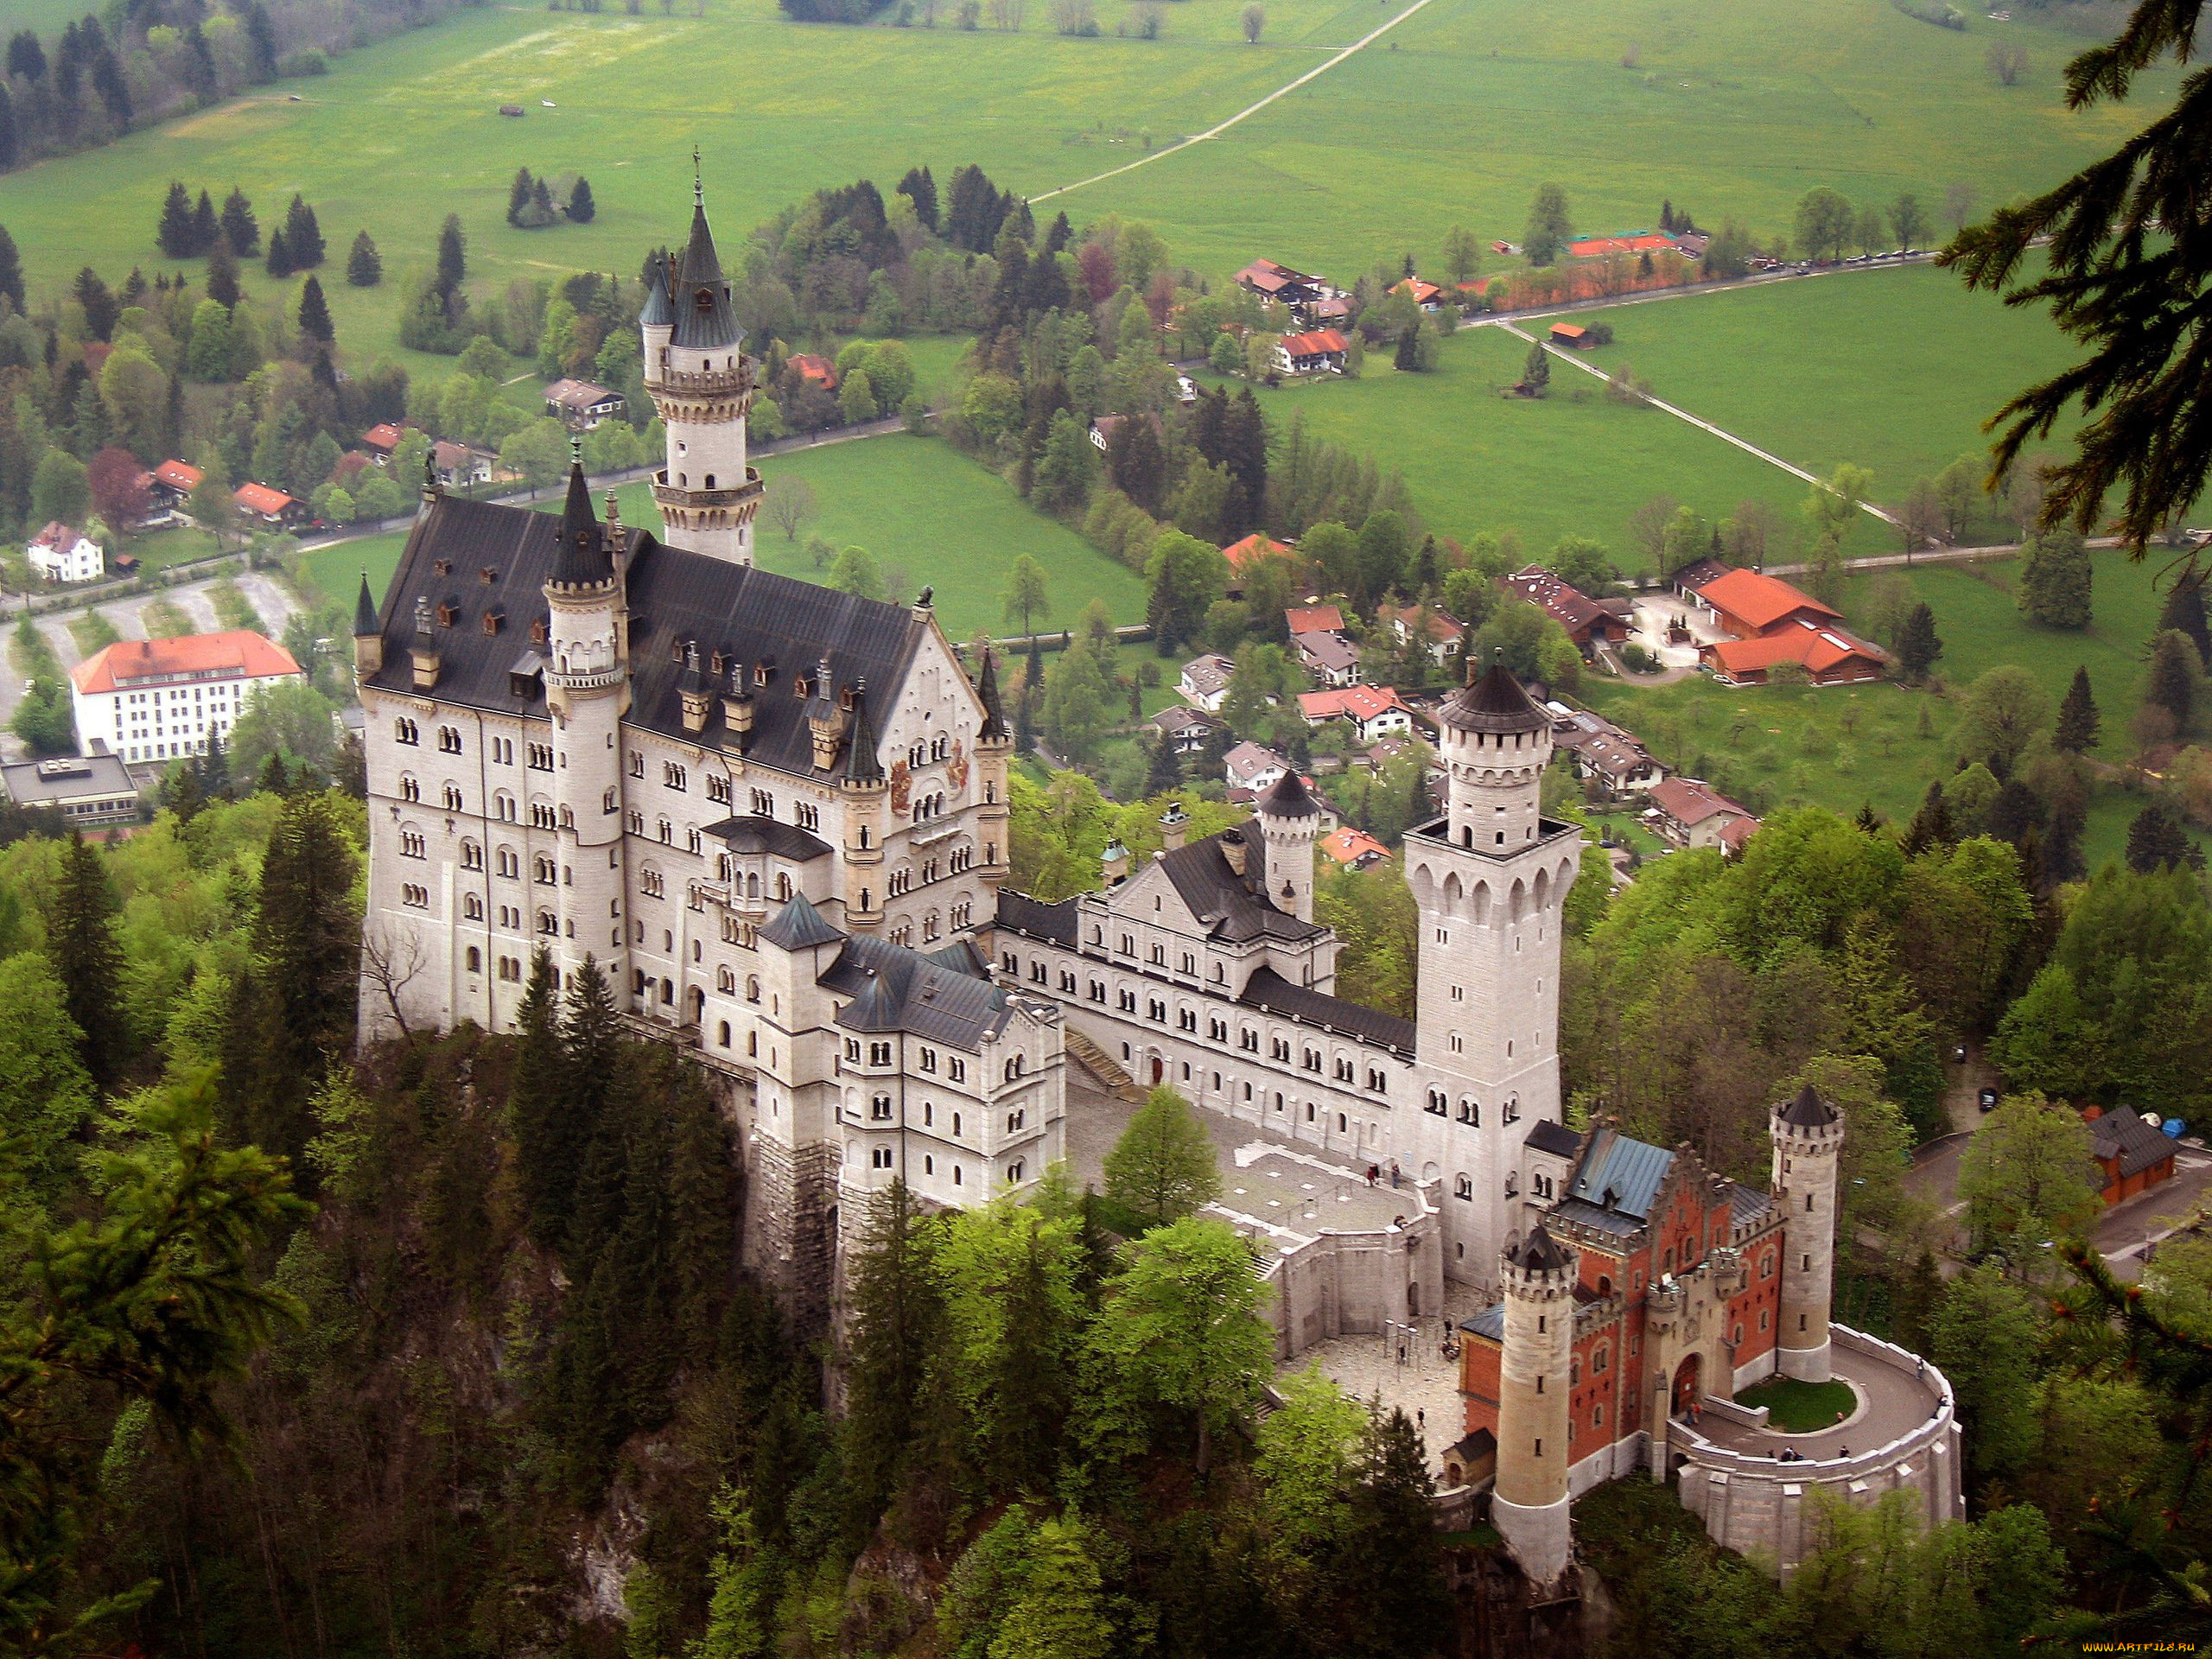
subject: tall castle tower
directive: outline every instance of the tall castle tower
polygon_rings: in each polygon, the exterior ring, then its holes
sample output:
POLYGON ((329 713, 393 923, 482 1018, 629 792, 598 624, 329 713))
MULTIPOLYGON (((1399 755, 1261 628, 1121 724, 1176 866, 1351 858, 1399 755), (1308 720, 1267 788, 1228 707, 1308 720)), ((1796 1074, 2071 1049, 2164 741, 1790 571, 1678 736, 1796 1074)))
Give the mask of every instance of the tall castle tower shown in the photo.
POLYGON ((1580 834, 1573 826, 1541 818, 1541 780, 1553 753, 1549 718, 1502 664, 1494 664, 1446 701, 1439 710, 1440 753, 1447 775, 1446 816, 1407 834, 1407 874, 1421 913, 1417 1023, 1423 1114, 1408 1114, 1424 1179, 1441 1179, 1461 1202, 1446 1204, 1447 1274, 1485 1284, 1507 1236, 1518 1227, 1527 1197, 1518 1189, 1522 1143, 1536 1122, 1559 1120, 1558 985, 1563 904, 1580 864, 1580 834))
POLYGON ((1264 880, 1268 899, 1301 921, 1313 920, 1316 842, 1321 831, 1321 811, 1294 769, 1290 769, 1256 802, 1255 820, 1264 848, 1264 880))
POLYGON ((606 527, 594 518, 580 461, 572 461, 556 553, 543 591, 550 607, 546 696, 553 723, 552 792, 560 860, 556 937, 546 939, 564 974, 595 957, 619 997, 629 990, 624 897, 621 720, 630 703, 627 614, 620 556, 623 532, 611 509, 606 527))
POLYGON ((1491 1518, 1524 1573, 1539 1586, 1557 1582, 1568 1564, 1571 1546, 1569 1473, 1570 1382, 1579 1257, 1572 1246, 1553 1236, 1541 1223, 1501 1253, 1500 1271, 1504 1295, 1504 1322, 1491 1518))
POLYGON ((704 212, 702 188, 695 179, 695 208, 687 245, 679 258, 656 265, 641 320, 644 383, 665 427, 665 465, 654 474, 652 487, 669 544, 742 564, 753 563, 753 523, 764 494, 763 480, 747 463, 747 416, 754 389, 753 364, 742 351, 743 337, 704 212))
POLYGON ((1808 1084, 1793 1100, 1775 1108, 1770 1122, 1773 1197, 1784 1222, 1777 1363, 1782 1375, 1810 1382, 1830 1379, 1830 1315, 1840 1155, 1844 1138, 1842 1115, 1808 1084))

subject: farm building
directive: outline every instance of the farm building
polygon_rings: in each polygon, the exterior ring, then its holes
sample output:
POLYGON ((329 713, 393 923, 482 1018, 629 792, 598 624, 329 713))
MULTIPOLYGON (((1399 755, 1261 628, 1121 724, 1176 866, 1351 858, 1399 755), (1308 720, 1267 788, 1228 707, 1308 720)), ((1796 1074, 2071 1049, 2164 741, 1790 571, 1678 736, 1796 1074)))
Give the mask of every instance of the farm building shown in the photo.
POLYGON ((179 460, 168 460, 155 468, 150 476, 149 491, 155 501, 160 505, 173 509, 181 505, 205 479, 201 469, 179 460))
POLYGON ((463 488, 491 480, 495 456, 491 452, 464 444, 438 439, 431 447, 432 466, 442 488, 463 488))
POLYGON ((1294 637, 1302 633, 1322 632, 1342 632, 1346 626, 1340 607, 1334 605, 1318 605, 1287 609, 1284 612, 1287 633, 1294 637))
POLYGON ((1724 569, 1689 589, 1688 597, 1733 638, 1700 646, 1700 656, 1705 665, 1732 684, 1764 683, 1778 664, 1801 665, 1816 684, 1860 682, 1879 677, 1888 659, 1882 650, 1847 630, 1835 609, 1777 578, 1745 569, 1724 569))
POLYGON ((1580 349, 1590 343, 1590 331, 1583 326, 1564 322, 1554 322, 1549 328, 1548 337, 1551 344, 1569 349, 1580 349))
POLYGON ((1438 285, 1416 276, 1408 276, 1392 287, 1389 292, 1410 298, 1425 313, 1432 315, 1440 310, 1448 299, 1445 290, 1438 285))
POLYGON ((1560 625, 1586 660, 1592 658, 1599 646, 1626 640, 1630 630, 1631 606, 1624 600, 1594 601, 1548 569, 1533 563, 1502 579, 1503 585, 1521 598, 1538 607, 1560 625))

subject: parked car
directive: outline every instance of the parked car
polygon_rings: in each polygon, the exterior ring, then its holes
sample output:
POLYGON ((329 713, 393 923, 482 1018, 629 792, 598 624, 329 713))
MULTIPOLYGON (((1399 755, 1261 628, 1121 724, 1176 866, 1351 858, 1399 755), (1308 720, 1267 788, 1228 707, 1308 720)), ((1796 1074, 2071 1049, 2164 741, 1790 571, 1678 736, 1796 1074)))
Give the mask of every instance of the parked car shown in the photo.
POLYGON ((2000 1096, 1996 1088, 1986 1086, 1978 1092, 1978 1105, 1980 1112, 1988 1113, 1997 1107, 2000 1096))

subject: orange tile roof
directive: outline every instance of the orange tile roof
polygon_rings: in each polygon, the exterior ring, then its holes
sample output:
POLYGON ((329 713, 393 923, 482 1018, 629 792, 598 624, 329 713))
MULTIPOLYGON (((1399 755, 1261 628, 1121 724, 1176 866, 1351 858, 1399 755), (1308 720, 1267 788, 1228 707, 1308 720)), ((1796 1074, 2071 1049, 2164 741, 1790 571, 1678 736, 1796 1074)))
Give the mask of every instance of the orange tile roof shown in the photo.
POLYGON ((1548 331, 1553 336, 1569 340, 1580 340, 1585 336, 1586 330, 1580 326, 1560 322, 1553 324, 1548 331))
POLYGON ((1443 291, 1440 286, 1416 276, 1403 279, 1391 289, 1391 292, 1406 294, 1418 303, 1425 303, 1439 296, 1443 291))
POLYGON ((144 683, 180 677, 235 679, 299 674, 299 664, 287 650, 255 632, 242 630, 158 640, 124 640, 110 645, 73 667, 70 676, 79 694, 97 695, 144 683))
POLYGON ((1351 865, 1363 859, 1388 859, 1389 849, 1373 836, 1351 825, 1344 825, 1332 832, 1319 843, 1319 850, 1340 865, 1351 865))
POLYGON ((1324 329, 1285 337, 1282 343, 1286 354, 1291 358, 1344 353, 1348 348, 1348 341, 1342 334, 1333 329, 1324 329))
POLYGON ((1838 612, 1783 581, 1756 571, 1741 568, 1731 569, 1697 589, 1698 598, 1761 632, 1802 609, 1830 618, 1838 618, 1838 612))
POLYGON ((234 501, 242 508, 264 516, 279 514, 295 505, 295 499, 287 493, 262 485, 251 483, 240 486, 233 492, 234 501))
POLYGON ((1801 663, 1813 674, 1823 674, 1855 658, 1878 667, 1884 658, 1879 649, 1840 629, 1800 623, 1755 639, 1722 640, 1705 647, 1722 671, 1731 674, 1762 671, 1783 663, 1801 663))
POLYGON ((162 462, 154 472, 153 476, 158 481, 170 487, 188 493, 197 487, 204 480, 202 470, 181 461, 171 460, 162 462))
POLYGON ((1341 632, 1345 626, 1339 607, 1330 605, 1287 609, 1285 614, 1287 632, 1294 636, 1304 632, 1341 632))
POLYGON ((1673 777, 1654 785, 1647 794, 1650 803, 1680 823, 1690 827, 1718 814, 1726 814, 1744 819, 1754 817, 1748 810, 1700 781, 1673 777))
POLYGON ((402 427, 393 423, 381 423, 372 427, 362 435, 360 441, 365 447, 391 454, 403 440, 404 434, 402 427))
POLYGON ((1341 715, 1363 722, 1394 709, 1411 712, 1393 688, 1362 684, 1343 689, 1334 689, 1298 694, 1301 714, 1309 720, 1320 720, 1341 715))
POLYGON ((1255 532, 1221 550, 1233 571, 1241 571, 1259 560, 1287 553, 1290 550, 1286 543, 1272 540, 1262 533, 1255 532))
POLYGON ((797 372, 802 378, 817 382, 828 389, 834 389, 836 380, 834 367, 829 360, 818 355, 810 353, 796 353, 786 359, 787 365, 797 372))

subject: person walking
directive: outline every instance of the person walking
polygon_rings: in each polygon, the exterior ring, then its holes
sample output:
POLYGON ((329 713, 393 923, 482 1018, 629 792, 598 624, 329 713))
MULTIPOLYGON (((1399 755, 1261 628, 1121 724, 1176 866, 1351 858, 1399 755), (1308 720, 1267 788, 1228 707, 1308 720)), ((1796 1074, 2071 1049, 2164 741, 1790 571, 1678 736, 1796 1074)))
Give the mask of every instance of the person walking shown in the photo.
POLYGON ((1390 1181, 1394 1189, 1400 1188, 1402 1179, 1402 1171, 1398 1162, 1394 1157, 1390 1167, 1390 1181))

